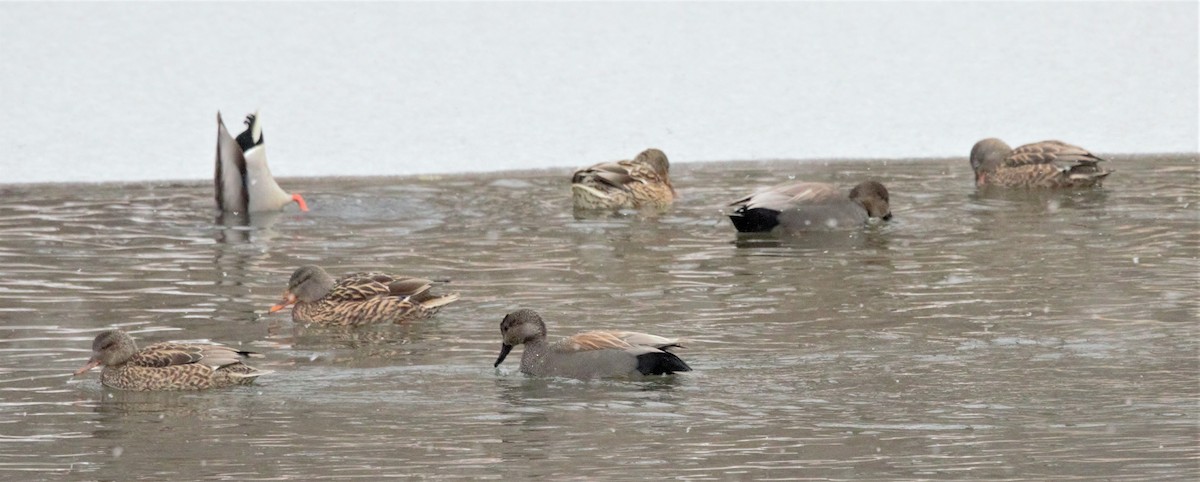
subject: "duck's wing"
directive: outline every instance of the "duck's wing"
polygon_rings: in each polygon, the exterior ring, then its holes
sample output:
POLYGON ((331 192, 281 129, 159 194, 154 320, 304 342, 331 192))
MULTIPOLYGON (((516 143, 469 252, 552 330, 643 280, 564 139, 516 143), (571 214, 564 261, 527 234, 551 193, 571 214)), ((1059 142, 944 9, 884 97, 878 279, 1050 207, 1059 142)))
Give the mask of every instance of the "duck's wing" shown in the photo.
POLYGON ((1051 164, 1063 170, 1069 170, 1077 166, 1093 166, 1104 160, 1081 147, 1055 140, 1049 140, 1021 146, 1013 150, 1004 160, 1002 166, 1009 168, 1031 165, 1051 164))
POLYGON ((408 297, 413 297, 415 301, 420 301, 428 297, 428 293, 434 282, 427 279, 412 277, 398 276, 376 272, 360 272, 346 275, 337 280, 335 286, 328 297, 335 300, 346 301, 361 301, 379 296, 408 297))
POLYGON ((783 211, 800 204, 815 204, 832 201, 843 196, 833 185, 824 183, 806 182, 798 182, 778 185, 761 189, 750 195, 732 202, 728 206, 738 206, 744 209, 768 209, 776 211, 783 211))
POLYGON ((172 366, 194 364, 200 364, 214 368, 239 363, 245 358, 262 357, 257 353, 242 351, 220 345, 198 344, 185 344, 166 342, 148 346, 134 355, 127 363, 133 366, 152 368, 162 368, 172 366))
POLYGON ((339 278, 335 285, 326 298, 335 301, 364 301, 372 298, 389 295, 390 291, 387 283, 391 280, 389 276, 376 273, 352 273, 339 278))
POLYGON ((674 338, 668 338, 656 335, 638 332, 618 331, 609 333, 634 346, 646 346, 653 347, 660 350, 668 351, 672 348, 683 348, 682 340, 674 338))
POLYGON ((390 296, 411 297, 419 301, 423 300, 429 296, 429 292, 434 283, 430 280, 412 277, 401 277, 394 280, 387 284, 390 296))
POLYGON ((628 184, 639 181, 631 172, 630 161, 618 161, 601 163, 577 170, 573 175, 572 180, 573 184, 586 183, 601 184, 624 190, 628 184))
POLYGON ((215 197, 218 209, 222 211, 228 211, 247 212, 249 204, 249 192, 246 184, 247 176, 247 165, 241 146, 229 133, 224 124, 219 111, 217 115, 218 127, 214 182, 215 186, 215 197))
POLYGON ((614 332, 602 331, 591 331, 574 335, 561 340, 553 345, 554 351, 565 352, 581 352, 597 350, 607 350, 612 349, 623 350, 633 347, 614 332))
POLYGON ((590 331, 568 337, 554 344, 554 350, 562 352, 578 352, 613 349, 640 352, 644 352, 648 350, 657 351, 664 351, 669 348, 682 346, 679 340, 639 332, 617 331, 590 331))

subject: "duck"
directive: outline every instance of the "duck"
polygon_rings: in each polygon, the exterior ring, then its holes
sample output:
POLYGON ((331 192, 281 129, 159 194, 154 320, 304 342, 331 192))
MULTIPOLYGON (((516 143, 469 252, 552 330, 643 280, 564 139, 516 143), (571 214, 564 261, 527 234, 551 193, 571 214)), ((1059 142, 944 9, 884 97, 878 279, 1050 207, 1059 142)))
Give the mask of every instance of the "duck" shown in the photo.
POLYGON ((847 193, 828 183, 808 182, 789 182, 761 189, 728 205, 737 209, 728 215, 739 233, 769 232, 778 228, 791 231, 820 230, 860 226, 874 218, 886 221, 891 219, 888 190, 881 182, 868 180, 858 184, 847 193))
POLYGON ((552 376, 581 379, 669 375, 693 370, 670 349, 682 347, 680 340, 643 333, 627 331, 592 331, 581 333, 553 342, 548 342, 545 322, 535 310, 521 309, 507 314, 501 323, 502 348, 493 367, 498 367, 516 345, 525 344, 519 371, 534 376, 552 376))
POLYGON ((102 385, 115 389, 134 391, 155 391, 200 390, 252 384, 257 377, 273 372, 254 368, 244 364, 242 360, 249 358, 263 358, 261 354, 214 344, 193 344, 170 342, 156 343, 139 350, 133 338, 123 331, 114 329, 101 332, 94 339, 92 345, 92 356, 84 366, 73 373, 76 377, 98 366, 103 366, 100 378, 102 385))
POLYGON ((217 112, 218 136, 214 181, 217 208, 222 212, 246 213, 279 211, 292 202, 296 203, 301 211, 308 211, 308 205, 300 194, 289 194, 280 187, 274 179, 267 165, 261 115, 257 112, 246 116, 246 130, 239 134, 236 139, 231 136, 224 125, 220 112, 217 112))
POLYGON ((433 281, 419 278, 392 275, 376 272, 361 272, 348 274, 336 279, 319 266, 305 265, 295 270, 291 276, 281 301, 268 309, 271 314, 293 305, 292 318, 296 322, 329 326, 353 326, 384 323, 400 323, 431 317, 444 306, 459 299, 458 293, 436 295, 431 292, 433 281))
POLYGON ((600 163, 576 170, 572 177, 573 204, 576 209, 593 210, 608 210, 654 208, 661 209, 670 205, 677 195, 669 179, 669 162, 665 154, 659 149, 651 148, 640 153, 632 160, 626 160, 600 163))
POLYGON ((1084 188, 1100 186, 1104 178, 1114 172, 1098 165, 1105 160, 1080 147, 1057 140, 1049 140, 1028 144, 1012 149, 1000 139, 988 138, 975 143, 970 154, 970 162, 975 174, 976 187, 993 186, 1014 188, 1084 188))

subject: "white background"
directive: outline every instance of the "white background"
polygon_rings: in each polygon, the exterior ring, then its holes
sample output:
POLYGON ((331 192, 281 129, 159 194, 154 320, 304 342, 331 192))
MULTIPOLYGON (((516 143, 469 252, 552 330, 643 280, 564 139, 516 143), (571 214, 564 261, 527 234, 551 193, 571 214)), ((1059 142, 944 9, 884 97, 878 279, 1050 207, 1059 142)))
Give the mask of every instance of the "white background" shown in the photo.
POLYGON ((779 158, 812 159, 964 156, 978 139, 995 135, 1014 145, 1056 137, 1101 153, 1198 151, 1197 3, 1038 3, 542 4, 0 4, 0 182, 202 179, 212 176, 217 109, 236 136, 244 114, 262 107, 271 166, 276 176, 381 175, 571 166, 631 157, 648 146, 663 148, 673 162, 779 158))

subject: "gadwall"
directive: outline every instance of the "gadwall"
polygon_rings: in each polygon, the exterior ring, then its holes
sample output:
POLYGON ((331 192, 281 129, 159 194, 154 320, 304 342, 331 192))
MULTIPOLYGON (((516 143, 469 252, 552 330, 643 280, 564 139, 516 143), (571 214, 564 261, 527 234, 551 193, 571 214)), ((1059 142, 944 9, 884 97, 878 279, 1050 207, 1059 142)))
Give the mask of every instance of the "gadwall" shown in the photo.
POLYGON ((397 276, 374 272, 348 274, 336 280, 320 267, 310 265, 300 267, 292 274, 281 302, 270 308, 271 314, 293 304, 292 317, 294 321, 322 325, 349 326, 382 323, 398 323, 430 317, 439 311, 441 307, 459 299, 459 294, 435 295, 431 293, 432 281, 418 278, 397 276))
POLYGON ((262 358, 259 354, 211 344, 187 344, 168 342, 153 344, 139 351, 134 340, 125 332, 118 330, 108 330, 96 335, 92 345, 93 353, 87 364, 75 372, 76 377, 102 364, 101 384, 115 389, 141 391, 198 390, 250 384, 259 376, 273 372, 255 369, 242 363, 244 358, 262 358))
POLYGON ((272 211, 278 211, 291 202, 297 203, 301 211, 309 211, 303 196, 286 193, 275 181, 267 164, 260 116, 257 112, 247 116, 245 123, 247 127, 235 140, 228 132, 218 111, 218 137, 214 179, 216 204, 220 211, 242 213, 272 211))
POLYGON ((678 340, 643 333, 622 331, 592 331, 578 334, 552 343, 547 341, 547 330, 543 320, 534 310, 522 309, 508 314, 503 320, 500 327, 503 340, 501 351, 494 365, 498 367, 516 345, 525 344, 520 369, 523 373, 536 376, 556 376, 582 379, 672 374, 676 372, 691 371, 690 367, 669 350, 681 346, 678 340))
POLYGON ((1068 188, 1099 186, 1104 178, 1113 172, 1098 165, 1103 159, 1080 147, 1055 140, 1049 140, 1025 145, 1013 149, 999 139, 989 138, 977 142, 971 150, 970 163, 975 173, 976 186, 1068 188))
POLYGON ((601 163, 575 171, 572 178, 573 203, 577 209, 617 209, 664 208, 672 203, 676 195, 668 176, 669 166, 668 158, 661 150, 651 148, 642 152, 635 159, 601 163))
POLYGON ((839 190, 831 184, 808 182, 787 183, 765 188, 729 204, 738 208, 729 217, 739 232, 767 232, 779 228, 790 231, 820 230, 844 227, 860 226, 871 218, 878 218, 886 221, 891 219, 888 190, 881 183, 870 180, 862 182, 846 193, 839 190))

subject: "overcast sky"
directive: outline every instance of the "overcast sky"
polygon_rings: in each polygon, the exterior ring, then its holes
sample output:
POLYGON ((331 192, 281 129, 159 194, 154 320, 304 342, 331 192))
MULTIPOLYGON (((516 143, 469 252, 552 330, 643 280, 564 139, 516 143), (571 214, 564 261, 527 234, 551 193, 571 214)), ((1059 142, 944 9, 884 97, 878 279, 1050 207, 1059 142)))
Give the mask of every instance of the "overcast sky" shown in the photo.
POLYGON ((631 157, 646 147, 661 147, 674 162, 776 158, 801 159, 965 156, 977 139, 996 135, 1014 145, 1056 137, 1102 153, 1200 150, 1197 3, 1071 3, 503 4, 0 4, 0 42, 5 68, 0 80, 0 182, 202 179, 212 175, 218 109, 236 135, 243 114, 262 108, 271 167, 277 176, 384 175, 582 165, 631 157))

